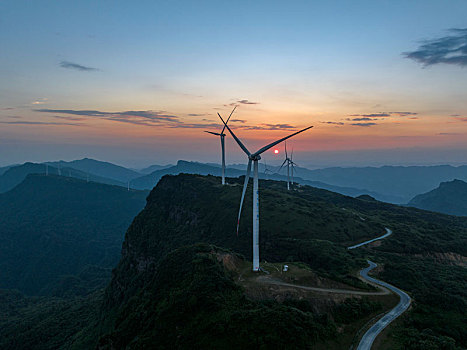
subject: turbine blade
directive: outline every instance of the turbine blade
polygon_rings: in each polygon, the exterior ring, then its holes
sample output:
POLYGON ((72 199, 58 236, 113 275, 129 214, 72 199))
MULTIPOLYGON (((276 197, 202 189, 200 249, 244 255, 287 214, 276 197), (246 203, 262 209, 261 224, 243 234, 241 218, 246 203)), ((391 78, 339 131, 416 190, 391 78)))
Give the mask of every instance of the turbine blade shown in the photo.
POLYGON ((250 158, 248 163, 247 170, 245 177, 245 180, 242 192, 242 194, 239 211, 238 215, 237 226, 237 235, 238 237, 240 219, 245 195, 248 184, 251 171, 251 167, 252 161, 250 158))
MULTIPOLYGON (((235 106, 229 116, 226 122, 227 123, 224 123, 227 124, 229 122, 230 118, 234 112, 237 107, 238 106, 235 106)), ((225 125, 222 130, 221 133, 223 133, 225 129, 225 125)))
MULTIPOLYGON (((266 146, 265 146, 253 154, 251 155, 254 157, 259 155, 264 152, 283 141, 309 129, 313 127, 314 126, 310 126, 306 128, 292 134, 274 142, 266 146)), ((228 129, 228 126, 227 127, 228 129)))
POLYGON ((288 157, 286 143, 285 141, 285 150, 286 160, 288 157))
POLYGON ((287 159, 284 160, 284 161, 277 172, 279 173, 282 168, 287 161, 287 159))
POLYGON ((209 131, 204 131, 204 132, 218 136, 221 136, 221 134, 209 131))
POLYGON ((219 113, 218 114, 218 115, 224 124, 224 125, 229 131, 232 136, 243 151, 249 156, 252 154, 248 151, 248 150, 238 138, 232 131, 225 121, 224 121, 219 113))

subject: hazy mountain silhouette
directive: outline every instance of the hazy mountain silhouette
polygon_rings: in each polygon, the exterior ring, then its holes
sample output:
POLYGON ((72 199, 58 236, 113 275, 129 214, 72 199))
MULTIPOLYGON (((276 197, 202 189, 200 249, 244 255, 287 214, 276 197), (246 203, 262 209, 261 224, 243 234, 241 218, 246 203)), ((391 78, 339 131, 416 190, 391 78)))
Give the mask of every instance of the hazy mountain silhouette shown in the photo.
POLYGON ((141 176, 142 174, 133 170, 107 162, 101 161, 96 160, 88 158, 84 158, 79 160, 69 161, 47 162, 47 163, 57 168, 58 164, 63 168, 66 167, 75 169, 83 172, 88 173, 101 177, 115 180, 120 182, 125 183, 130 180, 141 176))
POLYGON ((422 209, 444 213, 454 215, 467 216, 467 183, 457 179, 455 180, 441 183, 438 188, 426 193, 415 196, 407 205, 422 209))
MULTIPOLYGON (((177 175, 181 173, 220 176, 221 174, 221 169, 220 165, 213 164, 209 164, 179 160, 177 165, 155 171, 150 174, 132 180, 130 184, 130 188, 141 189, 152 189, 164 175, 177 175)), ((298 183, 328 190, 350 196, 356 196, 366 194, 373 196, 378 199, 383 201, 392 202, 395 198, 390 195, 382 195, 371 191, 348 187, 343 187, 331 185, 318 181, 314 181, 306 180, 300 177, 295 176, 294 180, 298 183)), ((242 169, 241 165, 236 164, 234 168, 226 167, 226 177, 237 177, 245 175, 246 164, 242 169)), ((259 177, 265 179, 283 181, 287 181, 287 176, 285 175, 260 172, 259 177)), ((260 171, 265 169, 263 164, 260 164, 260 171)))
POLYGON ((27 176, 23 182, 7 193, 0 194, 0 238, 2 243, 0 250, 0 288, 18 289, 29 294, 47 294, 56 288, 61 276, 83 274, 89 264, 102 268, 112 268, 118 260, 125 231, 134 216, 143 208, 147 192, 134 190, 128 191, 124 188, 53 175, 48 176, 35 174, 27 176))
POLYGON ((173 166, 172 164, 164 165, 159 165, 155 164, 139 170, 140 173, 143 174, 149 174, 154 172, 158 170, 165 169, 173 166))
POLYGON ((6 171, 12 167, 18 165, 16 164, 12 165, 9 165, 4 167, 0 167, 0 176, 4 174, 6 171))
MULTIPOLYGON (((46 174, 46 164, 28 163, 24 163, 26 164, 10 167, 4 174, 0 176, 0 193, 10 190, 20 183, 30 174, 46 174)), ((48 174, 54 175, 58 175, 60 171, 62 177, 70 177, 97 182, 105 184, 122 186, 123 187, 127 187, 127 183, 120 182, 115 180, 94 175, 95 174, 88 173, 72 168, 64 167, 59 169, 50 165, 47 167, 48 174)))
MULTIPOLYGON (((440 166, 393 166, 352 168, 343 168, 339 167, 311 170, 299 168, 300 176, 305 179, 319 181, 332 185, 365 189, 394 199, 388 201, 399 204, 405 204, 415 196, 419 194, 424 193, 438 186, 440 182, 449 181, 456 179, 467 180, 467 166, 454 167, 449 165, 442 165, 440 166)), ((374 197, 379 200, 385 200, 376 196, 374 197)))

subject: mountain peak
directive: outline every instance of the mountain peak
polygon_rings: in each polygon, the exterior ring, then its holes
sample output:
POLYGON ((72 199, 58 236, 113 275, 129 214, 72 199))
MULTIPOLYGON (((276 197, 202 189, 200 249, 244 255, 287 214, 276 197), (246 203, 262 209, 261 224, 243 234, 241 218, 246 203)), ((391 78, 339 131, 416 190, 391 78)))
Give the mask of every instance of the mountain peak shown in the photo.
POLYGON ((438 187, 426 193, 415 196, 409 203, 409 205, 422 209, 454 215, 467 216, 467 182, 455 178, 454 180, 440 183, 438 187))

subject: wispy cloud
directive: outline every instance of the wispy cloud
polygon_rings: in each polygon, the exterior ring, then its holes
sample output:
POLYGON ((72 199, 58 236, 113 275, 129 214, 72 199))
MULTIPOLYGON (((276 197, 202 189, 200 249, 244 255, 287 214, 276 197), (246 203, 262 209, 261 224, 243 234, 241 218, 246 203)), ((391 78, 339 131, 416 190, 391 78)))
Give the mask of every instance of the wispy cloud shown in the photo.
POLYGON ((389 112, 389 114, 393 115, 397 115, 402 117, 405 116, 414 116, 419 114, 415 112, 389 112))
POLYGON ((252 105, 259 104, 259 102, 256 102, 250 101, 246 99, 241 99, 243 100, 238 100, 237 103, 248 105, 252 105))
MULTIPOLYGON (((164 111, 154 111, 150 110, 142 111, 128 111, 110 112, 95 110, 48 109, 34 109, 33 111, 41 113, 46 113, 55 114, 50 117, 67 121, 83 121, 93 119, 100 119, 117 122, 134 124, 144 126, 174 128, 191 128, 195 129, 202 128, 218 128, 222 127, 220 122, 204 118, 200 120, 202 122, 188 122, 180 117, 168 113, 164 111)), ((240 119, 233 119, 231 122, 238 123, 236 129, 249 130, 267 130, 271 131, 278 130, 294 130, 298 127, 286 123, 280 124, 271 124, 265 123, 257 125, 248 125, 246 120, 240 119)), ((60 123, 52 123, 57 126, 60 123)))
POLYGON ((467 117, 463 117, 457 116, 459 117, 455 117, 455 119, 460 121, 463 122, 467 122, 467 117))
POLYGON ((379 124, 372 122, 367 122, 365 123, 351 123, 350 125, 354 126, 365 127, 369 127, 374 126, 379 124))
POLYGON ((357 118, 346 118, 346 120, 351 121, 371 121, 378 120, 378 118, 361 117, 357 118))
POLYGON ((82 117, 106 119, 119 122, 150 126, 159 125, 163 125, 169 123, 174 124, 181 123, 178 116, 166 114, 162 111, 133 111, 111 112, 107 112, 95 110, 72 110, 50 109, 35 109, 36 112, 60 114, 73 115, 82 117))
POLYGON ((346 124, 342 122, 326 121, 322 121, 319 123, 328 124, 334 125, 338 125, 341 126, 346 124))
POLYGON ((442 133, 438 133, 437 135, 444 136, 449 136, 462 135, 461 133, 445 132, 440 132, 442 133))
POLYGON ((353 114, 348 116, 353 117, 360 117, 375 118, 379 118, 390 117, 391 115, 390 113, 382 112, 380 113, 362 114, 353 114))
POLYGON ((77 126, 82 126, 82 124, 75 123, 57 122, 50 122, 32 121, 0 121, 1 124, 5 124, 22 125, 47 125, 49 126, 54 125, 58 125, 77 126))
POLYGON ((239 128, 247 130, 294 130, 297 128, 296 127, 289 124, 261 124, 257 126, 240 126, 239 128))
POLYGON ((63 120, 74 121, 84 121, 87 119, 83 117, 66 116, 63 116, 57 115, 52 117, 63 120))
POLYGON ((89 71, 87 72, 96 71, 100 71, 100 69, 86 66, 71 62, 67 61, 61 61, 60 63, 60 67, 68 69, 72 69, 80 71, 89 71))
POLYGON ((448 31, 449 35, 439 38, 421 41, 421 45, 414 51, 406 52, 403 53, 404 57, 411 59, 425 66, 428 66, 438 64, 446 64, 457 65, 462 67, 467 66, 467 28, 454 28, 449 30, 448 31))

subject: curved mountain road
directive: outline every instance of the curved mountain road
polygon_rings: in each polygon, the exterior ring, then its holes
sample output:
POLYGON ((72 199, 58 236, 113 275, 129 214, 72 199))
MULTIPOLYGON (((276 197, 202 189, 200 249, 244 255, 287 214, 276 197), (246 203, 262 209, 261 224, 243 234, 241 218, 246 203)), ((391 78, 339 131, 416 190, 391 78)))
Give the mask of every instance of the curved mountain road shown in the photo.
POLYGON ((374 341, 384 328, 388 326, 391 322, 407 310, 411 302, 411 298, 406 293, 395 287, 383 281, 378 280, 372 277, 368 276, 368 272, 377 267, 377 264, 367 259, 369 266, 366 268, 360 271, 360 275, 366 280, 368 281, 386 288, 397 294, 400 298, 399 304, 387 313, 372 326, 367 331, 363 336, 356 350, 370 350, 374 341))
MULTIPOLYGON (((358 295, 383 295, 392 292, 398 295, 400 299, 398 304, 381 318, 365 332, 356 350, 370 350, 376 337, 395 319, 408 309, 412 298, 403 291, 390 284, 367 275, 370 271, 377 267, 377 264, 367 259, 369 266, 360 271, 360 275, 364 280, 380 289, 380 292, 369 292, 354 290, 337 289, 327 288, 312 287, 288 283, 265 276, 260 276, 256 278, 257 282, 296 288, 318 292, 331 293, 358 295)), ((378 240, 384 239, 392 234, 390 229, 386 228, 386 234, 376 238, 348 247, 347 249, 354 249, 378 240)))
POLYGON ((390 293, 389 290, 379 285, 377 286, 382 291, 376 292, 370 292, 355 290, 337 289, 331 288, 327 288, 313 287, 294 284, 284 282, 265 276, 260 276, 256 278, 256 282, 283 286, 290 287, 317 292, 328 293, 346 294, 359 295, 386 295, 390 293))
POLYGON ((379 240, 383 239, 391 235, 392 234, 392 230, 385 228, 385 229, 387 233, 383 235, 378 237, 361 243, 348 247, 347 249, 351 250, 359 247, 373 242, 379 240))
MULTIPOLYGON (((367 281, 373 284, 376 284, 390 290, 399 296, 400 300, 397 305, 380 319, 371 327, 367 331, 363 336, 356 350, 370 350, 376 337, 381 333, 383 329, 387 327, 390 323, 407 310, 411 303, 411 299, 409 295, 397 288, 383 281, 378 280, 372 277, 368 276, 368 272, 377 267, 377 264, 367 259, 369 266, 366 268, 360 271, 360 276, 367 281)), ((387 233, 384 235, 374 239, 349 247, 347 249, 353 249, 375 241, 381 239, 388 237, 392 232, 390 229, 386 228, 387 233)))

